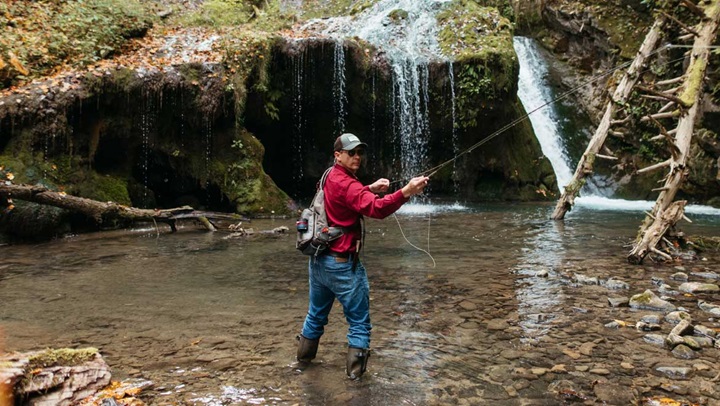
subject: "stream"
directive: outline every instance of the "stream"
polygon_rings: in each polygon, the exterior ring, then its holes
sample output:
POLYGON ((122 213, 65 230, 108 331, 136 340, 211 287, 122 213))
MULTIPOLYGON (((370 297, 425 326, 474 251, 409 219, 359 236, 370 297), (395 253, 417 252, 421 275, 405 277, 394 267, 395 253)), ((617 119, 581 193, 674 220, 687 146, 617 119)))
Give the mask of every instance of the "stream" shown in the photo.
MULTIPOLYGON (((644 341, 645 332, 630 327, 609 328, 604 325, 617 319, 634 325, 643 315, 663 313, 608 305, 608 297, 628 297, 650 289, 689 311, 694 322, 718 330, 720 321, 698 308, 698 298, 720 305, 717 295, 658 292, 658 278, 675 288, 680 284, 669 276, 682 270, 693 281, 709 281, 697 274, 718 270, 718 252, 701 252, 697 260, 673 264, 628 265, 624 256, 644 214, 640 211, 605 211, 577 207, 563 223, 550 220, 551 204, 410 205, 397 216, 405 234, 416 246, 429 247, 437 265, 425 254, 406 244, 394 219, 369 220, 365 262, 371 286, 372 351, 367 374, 359 382, 347 380, 344 369, 346 326, 340 306, 333 309, 314 364, 302 372, 294 366, 296 342, 307 308, 307 258, 294 250, 294 233, 231 238, 228 232, 209 233, 190 223, 174 234, 152 228, 74 236, 41 244, 0 247, 0 341, 8 351, 27 351, 53 347, 97 347, 113 370, 113 380, 139 380, 152 382, 139 396, 149 404, 291 404, 410 405, 439 404, 552 405, 575 400, 589 404, 619 404, 659 395, 705 404, 719 404, 720 392, 716 381, 720 349, 703 348, 696 359, 675 359, 668 349, 644 341), (680 378, 663 375, 661 367, 688 367, 690 374, 680 378), (610 289, 606 282, 609 277, 628 283, 629 289, 610 289), (598 277, 599 285, 577 276, 598 277)), ((698 214, 681 227, 689 235, 719 235, 719 217, 698 214)), ((255 220, 247 225, 259 230, 295 225, 291 220, 255 220)), ((659 333, 667 336, 673 325, 663 321, 659 333)))

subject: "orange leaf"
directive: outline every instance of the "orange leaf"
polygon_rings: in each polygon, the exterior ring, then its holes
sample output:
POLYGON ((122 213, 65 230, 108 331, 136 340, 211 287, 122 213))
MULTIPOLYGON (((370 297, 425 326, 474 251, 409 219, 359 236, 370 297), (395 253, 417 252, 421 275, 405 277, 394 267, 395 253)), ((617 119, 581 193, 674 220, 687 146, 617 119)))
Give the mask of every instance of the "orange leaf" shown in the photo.
POLYGON ((1 56, 0 58, 0 70, 6 67, 7 65, 2 58, 1 56))
POLYGON ((20 61, 13 52, 7 52, 10 57, 10 64, 12 64, 15 69, 23 75, 27 76, 30 72, 24 67, 20 61))

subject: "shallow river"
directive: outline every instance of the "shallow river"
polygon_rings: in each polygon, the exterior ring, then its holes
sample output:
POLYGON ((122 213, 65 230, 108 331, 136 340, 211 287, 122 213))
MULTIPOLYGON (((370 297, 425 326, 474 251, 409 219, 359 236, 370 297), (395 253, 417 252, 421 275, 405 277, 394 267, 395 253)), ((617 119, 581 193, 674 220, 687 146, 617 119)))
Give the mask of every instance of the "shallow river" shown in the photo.
MULTIPOLYGON (((705 404, 720 404, 717 378, 720 349, 706 348, 697 352, 699 359, 675 359, 668 349, 643 341, 645 333, 630 327, 616 329, 603 326, 616 319, 633 324, 644 315, 661 313, 609 307, 608 296, 629 297, 648 288, 661 295, 651 277, 660 278, 676 289, 678 283, 669 276, 683 270, 694 281, 706 281, 691 272, 718 271, 719 255, 715 251, 700 254, 705 260, 674 264, 627 265, 625 257, 643 214, 575 209, 562 224, 549 220, 551 205, 507 205, 434 213, 429 224, 427 214, 398 215, 403 231, 413 243, 426 249, 429 228, 431 258, 406 244, 394 219, 369 221, 365 262, 370 280, 373 335, 368 374, 359 382, 347 381, 344 371, 346 325, 339 307, 333 309, 315 364, 301 373, 293 367, 296 339, 307 307, 307 258, 294 251, 294 234, 229 238, 228 232, 207 233, 189 224, 176 234, 145 229, 130 233, 109 232, 74 237, 37 245, 0 247, 0 319, 6 350, 21 351, 54 347, 98 347, 111 367, 114 380, 141 379, 154 383, 140 397, 149 404, 294 404, 411 405, 434 404, 551 405, 574 401, 589 404, 626 404, 658 395, 705 404), (630 289, 610 290, 605 286, 576 282, 575 274, 606 280, 610 275, 628 283, 630 289), (687 376, 669 378, 658 367, 689 367, 687 376), (547 278, 535 276, 541 269, 550 272, 547 278)), ((698 298, 720 305, 720 295, 670 295, 675 304, 687 308, 695 322, 718 330, 720 323, 697 307, 698 298)), ((716 217, 695 215, 693 224, 681 224, 688 235, 720 236, 720 222, 716 217)), ((294 224, 292 220, 254 220, 250 226, 259 231, 294 224)), ((662 321, 660 334, 667 335, 673 326, 662 321)))

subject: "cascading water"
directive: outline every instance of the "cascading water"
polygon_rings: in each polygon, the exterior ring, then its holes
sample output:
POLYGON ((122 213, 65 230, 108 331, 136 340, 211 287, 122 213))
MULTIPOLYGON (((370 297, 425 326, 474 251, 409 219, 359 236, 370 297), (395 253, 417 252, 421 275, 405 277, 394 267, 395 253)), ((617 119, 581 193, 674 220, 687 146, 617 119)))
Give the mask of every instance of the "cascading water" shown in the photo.
POLYGON ((335 43, 334 52, 334 66, 333 89, 333 95, 335 102, 334 108, 335 118, 336 116, 335 129, 336 133, 339 134, 345 131, 345 126, 347 98, 345 90, 345 57, 343 43, 339 41, 335 43))
MULTIPOLYGON (((554 169, 558 184, 561 189, 570 182, 573 173, 570 168, 570 162, 563 144, 560 130, 562 118, 555 109, 555 105, 551 103, 543 108, 533 112, 537 108, 551 102, 553 98, 551 88, 544 78, 548 76, 548 69, 546 63, 540 54, 538 46, 533 39, 521 37, 514 37, 514 46, 520 65, 518 96, 529 115, 534 131, 544 154, 550 161, 554 169)), ((599 210, 613 210, 640 211, 652 209, 655 201, 632 201, 601 196, 597 189, 588 184, 581 190, 584 195, 575 198, 575 206, 599 210)), ((720 215, 720 210, 708 206, 690 205, 685 207, 687 213, 720 215)))
MULTIPOLYGON (((303 176, 303 145, 302 134, 304 121, 303 110, 303 101, 302 97, 303 93, 305 53, 303 51, 292 58, 293 68, 293 111, 294 131, 292 140, 293 142, 293 167, 299 169, 293 172, 294 185, 298 185, 303 176)), ((296 188, 294 195, 298 196, 298 191, 296 188)))
MULTIPOLYGON (((436 37, 437 30, 436 15, 446 1, 430 0, 381 0, 373 6, 354 16, 346 16, 322 20, 315 20, 307 24, 305 28, 318 31, 337 39, 339 43, 336 47, 335 56, 335 80, 344 79, 340 66, 344 67, 344 60, 341 56, 342 39, 346 37, 359 37, 375 45, 385 53, 392 70, 394 130, 396 138, 400 144, 401 177, 407 178, 415 175, 424 169, 424 160, 427 155, 429 132, 428 90, 429 62, 434 59, 444 59, 441 55, 436 37)), ((343 105, 343 94, 335 94, 335 99, 338 106, 343 105)), ((344 124, 344 115, 338 114, 338 124, 344 124)))

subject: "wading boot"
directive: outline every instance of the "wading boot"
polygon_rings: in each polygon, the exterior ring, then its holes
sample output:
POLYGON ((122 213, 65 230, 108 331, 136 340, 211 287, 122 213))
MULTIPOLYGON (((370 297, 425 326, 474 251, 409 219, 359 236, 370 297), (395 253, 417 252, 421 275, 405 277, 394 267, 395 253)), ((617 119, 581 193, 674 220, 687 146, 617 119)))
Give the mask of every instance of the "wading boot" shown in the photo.
POLYGON ((346 372, 349 377, 354 380, 360 378, 366 370, 368 359, 370 355, 369 349, 363 349, 349 347, 346 360, 346 372))
POLYGON ((298 345, 297 354, 296 356, 297 360, 302 363, 308 363, 316 357, 318 347, 319 343, 319 338, 314 340, 308 339, 301 335, 297 335, 298 345))

